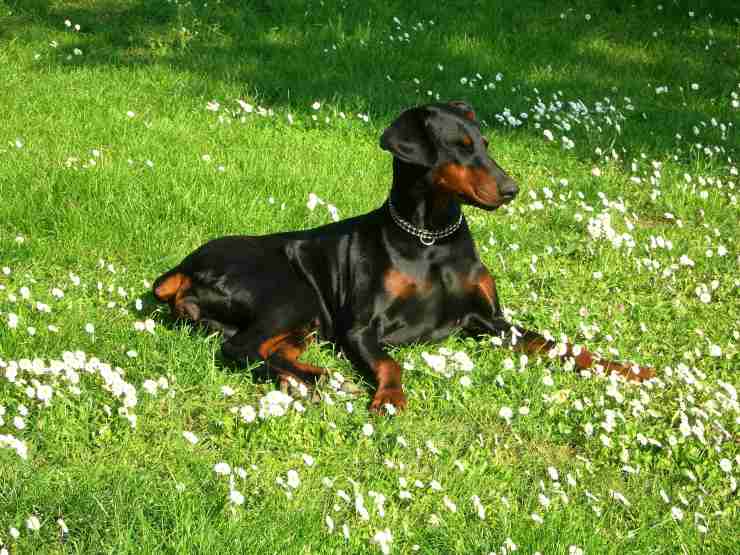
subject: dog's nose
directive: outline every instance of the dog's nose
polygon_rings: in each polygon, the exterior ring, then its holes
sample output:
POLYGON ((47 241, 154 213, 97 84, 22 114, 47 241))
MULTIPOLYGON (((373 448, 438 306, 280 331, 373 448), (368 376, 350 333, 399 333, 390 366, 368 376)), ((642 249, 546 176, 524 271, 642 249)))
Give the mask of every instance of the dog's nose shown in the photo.
POLYGON ((519 189, 517 183, 512 179, 508 177, 499 184, 499 189, 501 196, 508 200, 513 199, 517 194, 519 189))

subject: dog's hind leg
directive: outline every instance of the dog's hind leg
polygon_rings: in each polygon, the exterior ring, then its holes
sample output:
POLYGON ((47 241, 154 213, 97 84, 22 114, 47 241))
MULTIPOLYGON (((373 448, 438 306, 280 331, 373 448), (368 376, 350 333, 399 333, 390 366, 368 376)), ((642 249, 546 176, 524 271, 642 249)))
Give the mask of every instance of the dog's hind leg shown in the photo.
POLYGON ((222 347, 222 351, 225 357, 236 362, 248 363, 262 360, 267 370, 277 378, 282 388, 286 388, 291 381, 306 384, 314 381, 322 375, 327 373, 326 369, 297 360, 305 350, 308 344, 306 337, 310 331, 310 326, 300 326, 278 333, 261 331, 260 326, 256 324, 248 329, 240 331, 225 342, 222 347))
POLYGON ((193 286, 193 280, 187 275, 176 268, 164 274, 155 280, 152 290, 154 295, 159 301, 169 303, 174 317, 183 318, 196 322, 201 319, 201 310, 194 297, 188 296, 188 293, 193 286))
POLYGON ((174 299, 180 289, 185 286, 189 278, 176 267, 156 279, 152 287, 152 291, 155 297, 161 302, 169 302, 174 299))

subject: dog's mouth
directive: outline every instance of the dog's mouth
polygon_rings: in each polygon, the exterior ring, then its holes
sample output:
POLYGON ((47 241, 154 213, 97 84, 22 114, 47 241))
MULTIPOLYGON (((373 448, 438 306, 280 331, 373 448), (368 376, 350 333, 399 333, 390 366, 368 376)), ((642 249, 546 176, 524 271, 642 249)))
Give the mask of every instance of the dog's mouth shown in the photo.
POLYGON ((506 193, 501 193, 500 195, 502 199, 500 206, 507 204, 513 200, 514 200, 518 193, 514 192, 508 192, 506 193))
POLYGON ((455 195, 462 203, 490 211, 510 202, 515 198, 518 192, 518 188, 515 182, 504 174, 498 180, 483 168, 473 168, 455 164, 446 164, 437 170, 434 175, 434 182, 442 190, 455 195))
POLYGON ((497 190, 490 194, 482 193, 476 190, 472 190, 464 193, 458 193, 458 199, 464 204, 488 211, 492 211, 512 201, 518 194, 514 191, 503 191, 497 190))

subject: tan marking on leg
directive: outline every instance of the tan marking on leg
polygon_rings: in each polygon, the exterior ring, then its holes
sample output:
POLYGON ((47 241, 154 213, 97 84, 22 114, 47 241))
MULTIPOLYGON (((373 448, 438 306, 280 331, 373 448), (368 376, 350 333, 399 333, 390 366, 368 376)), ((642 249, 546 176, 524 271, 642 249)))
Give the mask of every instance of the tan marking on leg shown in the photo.
POLYGON ((200 315, 200 311, 197 306, 193 305, 184 301, 185 296, 191 287, 192 286, 192 282, 191 278, 183 274, 179 287, 175 295, 174 300, 171 300, 171 307, 178 317, 186 317, 190 316, 193 320, 197 320, 200 315))
POLYGON ((375 373, 378 384, 378 387, 371 403, 370 410, 374 412, 382 412, 386 404, 390 404, 398 410, 403 410, 407 404, 406 398, 401 387, 401 367, 395 360, 388 358, 376 361, 372 368, 375 373))
POLYGON ((486 271, 480 278, 477 283, 477 288, 480 293, 485 299, 489 304, 494 305, 496 298, 496 294, 495 283, 492 277, 486 271))
POLYGON ((633 371, 633 365, 607 361, 603 361, 607 373, 616 373, 621 376, 630 381, 637 382, 641 382, 655 377, 655 370, 651 368, 639 367, 638 368, 637 372, 633 371))
POLYGON ((282 341, 284 341, 289 335, 290 337, 290 332, 286 333, 283 333, 272 337, 266 340, 259 346, 258 351, 259 355, 265 360, 269 358, 277 349, 282 341))
MULTIPOLYGON (((600 360, 592 353, 583 347, 577 355, 573 352, 574 346, 566 343, 566 350, 564 355, 557 357, 562 360, 572 357, 577 368, 581 370, 593 369, 597 364, 603 367, 607 375, 613 373, 623 376, 627 380, 639 382, 655 377, 655 369, 640 366, 637 372, 633 371, 633 365, 607 360, 600 360)), ((529 354, 547 353, 558 345, 552 341, 547 340, 534 332, 525 332, 524 336, 517 343, 513 348, 518 351, 522 351, 529 354)))
POLYGON ((475 296, 483 301, 484 304, 492 309, 497 309, 498 307, 495 281, 489 273, 487 269, 481 268, 476 272, 474 278, 463 274, 461 278, 463 289, 466 293, 475 296))
POLYGON ((278 347, 276 353, 289 362, 298 370, 304 373, 314 376, 319 376, 327 373, 326 369, 307 363, 302 362, 298 360, 300 356, 306 349, 308 345, 308 341, 300 341, 295 335, 291 335, 282 342, 278 347))
POLYGON ((279 334, 263 342, 257 350, 260 355, 274 372, 280 376, 289 375, 299 381, 303 381, 303 377, 318 376, 328 373, 326 369, 298 361, 299 356, 306 350, 307 342, 301 340, 299 335, 306 330, 298 330, 279 334))
POLYGON ((529 354, 539 354, 543 352, 548 352, 555 344, 540 337, 530 338, 523 337, 518 339, 517 343, 513 347, 515 350, 529 354))
MULTIPOLYGON (((607 360, 597 361, 592 353, 583 348, 580 353, 574 357, 576 365, 579 369, 589 369, 594 367, 597 363, 603 366, 607 374, 615 373, 630 381, 639 382, 649 379, 655 376, 655 370, 650 368, 638 367, 637 373, 633 371, 633 365, 607 360)), ((572 346, 568 344, 568 356, 572 356, 572 346)))
POLYGON ((401 387, 401 375, 402 371, 400 365, 393 359, 388 358, 377 361, 373 367, 373 370, 376 376, 379 388, 390 387, 401 387))
MULTIPOLYGON (((593 365, 593 357, 591 353, 585 349, 582 349, 578 355, 574 357, 575 365, 580 369, 590 369, 593 365)), ((568 348, 568 352, 571 353, 572 352, 572 348, 569 344, 568 348)))
POLYGON ((168 301, 175 296, 180 288, 183 281, 186 277, 183 273, 175 273, 170 276, 160 283, 154 291, 154 294, 158 300, 165 302, 168 301))

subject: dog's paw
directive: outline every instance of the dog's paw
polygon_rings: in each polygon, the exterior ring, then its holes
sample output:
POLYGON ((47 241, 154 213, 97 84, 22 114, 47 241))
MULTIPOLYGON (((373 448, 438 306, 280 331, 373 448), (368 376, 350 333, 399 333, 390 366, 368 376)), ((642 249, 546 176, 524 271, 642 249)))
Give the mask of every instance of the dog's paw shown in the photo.
POLYGON ((636 373, 633 368, 632 372, 635 377, 633 379, 640 382, 652 379, 656 376, 656 372, 654 368, 648 367, 636 367, 636 373))
POLYGON ((648 367, 641 367, 635 364, 631 365, 618 363, 616 364, 611 364, 606 367, 609 372, 614 372, 625 378, 626 380, 638 383, 652 379, 656 376, 656 372, 654 368, 648 367))
POLYGON ((370 405, 370 411, 377 414, 392 413, 405 409, 407 402, 405 395, 400 387, 395 387, 393 388, 386 388, 378 389, 370 405), (387 405, 393 407, 392 411, 388 409, 387 405))

